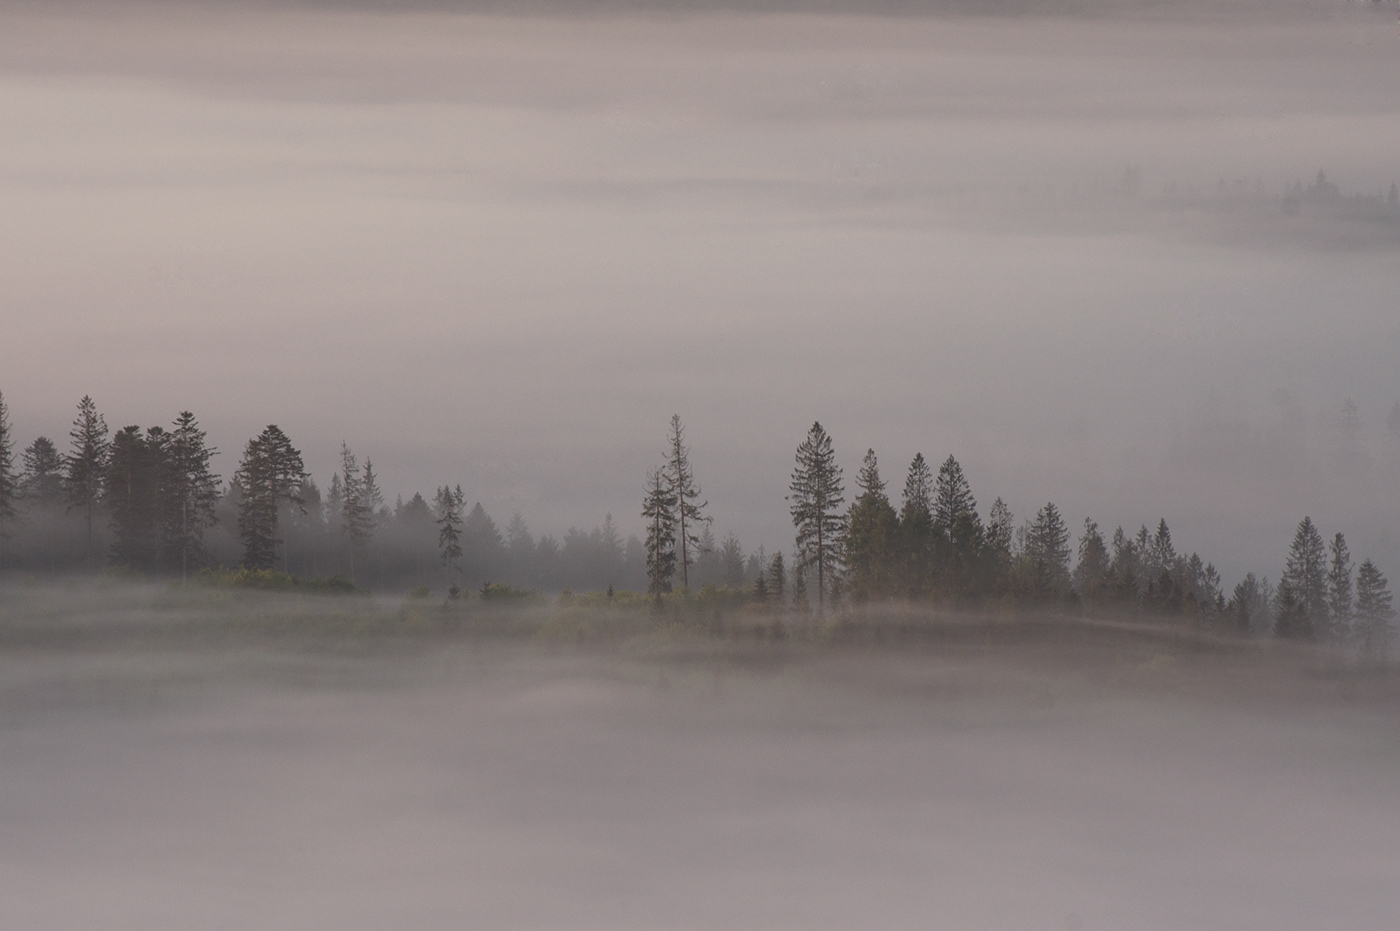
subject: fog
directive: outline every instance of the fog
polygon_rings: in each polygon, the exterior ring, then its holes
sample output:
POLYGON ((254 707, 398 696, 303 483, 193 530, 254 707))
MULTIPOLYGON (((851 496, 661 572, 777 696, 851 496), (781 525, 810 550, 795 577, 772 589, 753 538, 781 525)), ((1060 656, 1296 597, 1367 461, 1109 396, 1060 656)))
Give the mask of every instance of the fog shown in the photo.
POLYGON ((1395 572, 1400 443, 1384 424, 1398 385, 1397 218, 1355 199, 1383 197, 1400 174, 1395 10, 1392 4, 896 4, 873 16, 834 4, 605 5, 168 3, 147 5, 28 2, 0 10, 0 277, 5 283, 0 371, 19 439, 65 434, 77 398, 90 393, 113 424, 165 422, 187 407, 210 429, 226 476, 245 440, 269 422, 285 428, 318 477, 331 473, 342 438, 374 462, 391 497, 459 481, 500 520, 521 509, 538 533, 597 524, 609 510, 634 533, 645 470, 659 459, 669 414, 681 413, 717 530, 772 549, 791 541, 784 495, 795 446, 815 418, 830 430, 849 476, 868 446, 895 477, 915 453, 958 456, 983 504, 1001 494, 1020 518, 1053 499, 1074 525, 1088 514, 1107 527, 1170 520, 1178 541, 1237 577, 1246 569, 1273 573, 1303 513, 1395 572), (1291 217, 1280 206, 1295 184, 1313 185, 1320 169, 1346 203, 1309 200, 1291 217), (1359 405, 1359 428, 1340 440, 1335 421, 1348 397, 1359 405))
POLYGON ((23 928, 679 928, 808 928, 1286 929, 1390 927, 1397 912, 1396 678, 1315 653, 1154 637, 1149 631, 989 624, 929 641, 836 643, 799 637, 780 644, 709 638, 682 626, 623 637, 553 638, 545 608, 514 635, 484 634, 489 620, 470 614, 454 632, 408 625, 396 604, 366 600, 220 599, 163 588, 86 583, 63 590, 11 585, 0 608, 0 923, 23 928))

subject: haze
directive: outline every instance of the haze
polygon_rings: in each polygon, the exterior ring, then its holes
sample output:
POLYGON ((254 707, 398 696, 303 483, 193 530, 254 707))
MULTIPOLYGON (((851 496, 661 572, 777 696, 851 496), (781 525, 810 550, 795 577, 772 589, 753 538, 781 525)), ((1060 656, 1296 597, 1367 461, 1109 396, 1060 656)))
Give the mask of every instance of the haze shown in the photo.
POLYGON ((1277 210, 1289 187, 1324 172, 1345 196, 1384 196, 1400 173, 1400 33, 1393 4, 1081 5, 928 5, 887 17, 826 4, 757 13, 697 5, 680 14, 631 3, 562 14, 547 5, 121 4, 38 3, 8 4, 0 14, 1 378, 19 439, 65 435, 77 398, 91 393, 113 425, 167 423, 178 409, 196 410, 232 473, 242 443, 268 422, 282 425, 324 485, 342 439, 373 460, 391 497, 459 481, 500 520, 521 509, 538 533, 597 524, 609 510, 634 533, 646 467, 656 464, 670 413, 681 413, 717 530, 771 548, 791 545, 784 495, 795 447, 814 418, 829 428, 849 476, 868 446, 897 477, 914 453, 958 455, 980 500, 1004 496, 1020 519, 1054 499, 1074 525, 1088 514, 1107 527, 1169 519, 1180 545, 1213 558, 1231 580, 1248 568, 1273 574, 1304 512, 1394 573, 1400 448, 1384 421, 1399 393, 1398 224, 1277 210), (1361 432, 1339 439, 1335 419, 1349 397, 1359 405, 1361 432), (1211 206, 1220 191, 1256 193, 1265 210, 1211 206))

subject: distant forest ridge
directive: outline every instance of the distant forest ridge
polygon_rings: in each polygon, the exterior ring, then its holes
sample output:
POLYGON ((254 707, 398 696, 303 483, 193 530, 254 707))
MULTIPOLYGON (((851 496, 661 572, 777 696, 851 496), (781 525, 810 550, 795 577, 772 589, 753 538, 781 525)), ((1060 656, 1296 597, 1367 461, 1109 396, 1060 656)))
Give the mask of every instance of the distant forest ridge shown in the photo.
POLYGON ((1177 553, 1167 522, 1107 534, 1086 517, 1077 542, 1053 502, 1018 524, 1000 497, 982 513, 958 462, 951 454, 935 470, 920 453, 912 459, 899 495, 891 495, 873 449, 866 452, 849 499, 830 435, 816 422, 796 451, 787 499, 795 533, 791 552, 745 551, 733 533, 716 541, 679 417, 673 416, 663 457, 639 485, 646 538, 621 538, 610 513, 598 529, 534 538, 518 512, 503 530, 478 502, 470 508, 460 484, 386 503, 372 464, 342 443, 340 468, 323 491, 305 470, 300 452, 275 424, 248 440, 228 481, 213 472, 205 432, 191 412, 181 412, 168 427, 110 429, 90 396, 80 400, 64 452, 50 437, 38 436, 17 455, 8 410, 0 394, 0 570, 56 573, 120 568, 142 574, 187 578, 200 569, 233 566, 311 577, 345 576, 357 586, 387 590, 438 588, 456 597, 490 584, 537 592, 625 590, 646 594, 658 604, 710 586, 768 610, 826 614, 886 603, 1045 608, 1173 619, 1222 634, 1276 636, 1351 646, 1381 656, 1392 633, 1392 599, 1385 576, 1368 558, 1355 565, 1342 532, 1327 539, 1306 515, 1299 524, 1276 584, 1251 572, 1227 594, 1215 567, 1196 553, 1177 553))

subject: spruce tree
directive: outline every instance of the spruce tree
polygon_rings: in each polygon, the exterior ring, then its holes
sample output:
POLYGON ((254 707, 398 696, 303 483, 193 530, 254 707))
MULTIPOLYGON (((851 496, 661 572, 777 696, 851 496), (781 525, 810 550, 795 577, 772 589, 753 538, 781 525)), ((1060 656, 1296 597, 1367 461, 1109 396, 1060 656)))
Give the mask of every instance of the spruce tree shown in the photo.
POLYGON ((1321 630, 1326 630, 1328 591, 1326 556, 1326 547, 1320 534, 1310 518, 1305 516, 1297 528, 1280 584, 1280 591, 1286 583, 1290 592, 1308 621, 1308 637, 1313 636, 1321 630))
POLYGON ((675 519, 677 542, 680 550, 678 564, 683 589, 689 589, 689 570, 701 553, 701 540, 697 530, 702 526, 708 529, 709 519, 701 513, 708 503, 699 501, 701 491, 695 480, 688 458, 690 449, 685 445, 683 428, 678 415, 673 414, 668 445, 666 476, 676 503, 675 519))
POLYGON ((1384 660, 1391 631, 1390 619, 1395 615, 1392 605, 1392 594, 1388 589, 1387 579, 1368 557, 1357 570, 1355 612, 1358 640, 1362 655, 1369 658, 1384 660))
POLYGON ((103 480, 109 451, 108 428, 90 396, 84 396, 78 406, 78 413, 70 433, 70 452, 65 459, 65 483, 69 508, 80 510, 85 523, 86 537, 85 560, 90 569, 93 565, 93 536, 96 513, 101 503, 103 480))
POLYGON ((343 440, 341 454, 342 458, 340 499, 340 529, 348 544, 349 564, 349 573, 352 584, 356 579, 356 556, 368 545, 373 533, 373 511, 371 503, 367 499, 365 484, 355 455, 343 440))
POLYGON ((900 548, 905 590, 908 595, 917 598, 930 592, 934 558, 933 477, 921 453, 917 453, 909 467, 904 489, 899 526, 900 548))
POLYGON ((15 467, 13 431, 8 408, 2 392, 0 395, 0 569, 4 568, 6 551, 12 538, 17 515, 15 504, 19 494, 19 482, 15 467))
POLYGON ((1292 581, 1285 577, 1280 582, 1275 597, 1275 610, 1274 635, 1280 639, 1311 640, 1314 636, 1313 626, 1305 604, 1299 597, 1292 581))
POLYGON ((932 514, 935 534, 940 537, 948 537, 959 515, 966 513, 976 514, 976 502, 962 469, 953 456, 949 455, 939 470, 934 486, 932 514))
POLYGON ((64 466, 63 457, 50 439, 39 435, 24 451, 22 461, 23 475, 20 485, 21 494, 25 499, 46 507, 55 507, 64 501, 64 466))
POLYGON ((112 522, 113 539, 112 556, 118 565, 145 572, 155 569, 158 553, 161 499, 164 485, 165 456, 168 451, 167 437, 160 428, 152 428, 150 436, 143 436, 140 427, 132 425, 114 434, 104 475, 104 496, 112 522))
POLYGON ((676 533, 675 529, 676 497, 661 470, 649 470, 642 514, 646 522, 646 567, 648 582, 648 592, 659 609, 662 596, 670 591, 676 568, 676 533))
POLYGON ((885 493, 885 484, 879 473, 877 460, 873 450, 868 450, 856 479, 860 493, 847 512, 845 548, 852 597, 858 601, 883 598, 894 592, 898 547, 898 516, 885 493))
POLYGON ((990 508, 984 536, 983 559, 985 578, 984 584, 989 591, 995 591, 1001 586, 1010 568, 1012 560, 1012 546, 1014 535, 1014 516, 1001 497, 997 497, 990 508))
POLYGON ((768 569, 769 585, 770 593, 779 611, 786 608, 786 588, 787 574, 783 554, 780 549, 771 559, 768 569))
POLYGON ((1108 549, 1096 523, 1086 516, 1078 551, 1078 562, 1073 573, 1073 586, 1085 603, 1102 602, 1108 593, 1110 582, 1110 562, 1108 549))
POLYGON ((268 425, 260 435, 247 441, 242 461, 234 477, 241 495, 237 522, 244 549, 243 566, 257 571, 275 567, 278 547, 279 511, 284 504, 299 510, 305 508, 298 492, 306 475, 300 452, 292 446, 289 439, 277 425, 268 425))
POLYGON ((439 543, 442 561, 446 571, 450 594, 459 590, 456 575, 458 564, 462 556, 461 538, 463 517, 464 495, 460 485, 454 490, 445 485, 438 489, 435 499, 436 521, 439 531, 439 543))
POLYGON ((1025 549, 1033 595, 1041 598, 1052 598, 1062 593, 1069 585, 1069 532, 1055 505, 1048 502, 1037 514, 1027 529, 1025 549))
POLYGON ((1353 596, 1352 565, 1348 548, 1343 533, 1335 533, 1330 545, 1330 562, 1327 579, 1328 595, 1328 637, 1333 640, 1343 640, 1348 637, 1352 620, 1353 596))
POLYGON ((216 523, 219 476, 210 470, 210 460, 218 451, 207 445, 206 436, 191 411, 182 411, 174 421, 169 436, 164 489, 162 544, 164 565, 170 570, 179 569, 182 582, 186 581, 190 566, 207 561, 202 539, 204 530, 216 523))
POLYGON ((839 507, 844 503, 841 468, 835 463, 832 441, 819 422, 814 422, 805 440, 798 448, 788 496, 790 511, 796 531, 797 565, 802 568, 815 567, 819 613, 823 610, 830 585, 835 582, 842 563, 840 546, 845 524, 839 507))

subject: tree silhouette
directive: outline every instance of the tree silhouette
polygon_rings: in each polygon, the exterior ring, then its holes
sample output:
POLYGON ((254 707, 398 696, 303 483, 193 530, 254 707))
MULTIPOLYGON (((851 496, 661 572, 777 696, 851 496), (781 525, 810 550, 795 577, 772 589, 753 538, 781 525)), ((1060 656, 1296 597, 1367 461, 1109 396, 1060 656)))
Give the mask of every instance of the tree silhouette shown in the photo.
POLYGON ((241 493, 238 516, 238 528, 244 547, 243 565, 251 569, 270 569, 275 565, 278 545, 279 509, 284 503, 299 510, 305 508, 299 493, 301 483, 306 476, 300 452, 293 447, 284 432, 275 425, 269 425, 259 436, 248 441, 239 467, 234 477, 241 493))
POLYGON ((688 457, 689 449, 684 442, 684 433, 679 416, 672 414, 666 472, 671 493, 675 496, 677 542, 680 550, 678 565, 683 590, 689 588, 689 569, 699 554, 702 545, 696 528, 702 524, 708 525, 708 519, 702 516, 701 511, 709 502, 699 502, 700 488, 696 485, 688 457))
POLYGON ((815 567, 819 613, 823 608, 830 584, 835 581, 841 565, 840 543, 845 524, 839 509, 844 502, 841 468, 835 463, 832 441, 819 422, 814 422, 805 440, 798 448, 788 499, 795 529, 799 568, 815 567))
POLYGON ((79 403, 77 416, 70 431, 71 451, 65 459, 66 472, 65 479, 69 508, 81 511, 85 522, 85 562, 91 570, 93 563, 93 537, 95 513, 101 502, 104 475, 109 449, 108 428, 102 415, 98 413, 91 397, 85 395, 79 403))

